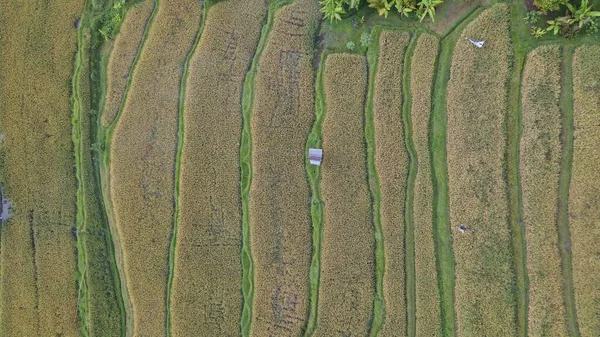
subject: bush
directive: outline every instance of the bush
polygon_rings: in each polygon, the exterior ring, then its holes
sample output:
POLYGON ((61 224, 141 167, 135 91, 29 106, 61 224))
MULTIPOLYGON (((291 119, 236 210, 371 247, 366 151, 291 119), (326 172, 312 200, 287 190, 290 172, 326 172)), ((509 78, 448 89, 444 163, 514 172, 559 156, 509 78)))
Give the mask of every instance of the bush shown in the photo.
POLYGON ((568 0, 535 0, 534 5, 540 9, 542 13, 546 13, 549 11, 553 11, 558 10, 561 5, 566 5, 568 2, 568 0))

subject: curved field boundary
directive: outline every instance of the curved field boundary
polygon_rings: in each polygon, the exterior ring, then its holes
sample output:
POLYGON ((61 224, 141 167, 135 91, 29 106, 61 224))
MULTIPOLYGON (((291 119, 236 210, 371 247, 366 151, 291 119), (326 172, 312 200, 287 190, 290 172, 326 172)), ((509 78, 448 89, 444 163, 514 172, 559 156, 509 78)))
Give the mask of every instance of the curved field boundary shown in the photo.
POLYGON ((413 56, 417 40, 413 37, 408 46, 404 56, 402 89, 403 93, 403 106, 402 117, 404 128, 404 140, 409 159, 404 215, 404 219, 406 235, 405 253, 406 257, 406 300, 407 322, 407 333, 409 337, 416 337, 416 300, 415 241, 413 209, 414 203, 414 192, 415 180, 417 172, 417 156, 413 140, 413 134, 411 116, 412 94, 410 86, 411 60, 413 56))
POLYGON ((414 163, 416 167, 412 193, 407 193, 414 199, 411 207, 413 211, 412 220, 414 224, 415 284, 415 319, 414 336, 425 336, 438 337, 442 335, 442 326, 440 308, 440 296, 438 284, 433 226, 433 186, 431 176, 428 129, 431 117, 433 83, 439 46, 439 40, 432 34, 420 34, 410 57, 410 70, 405 70, 405 74, 408 78, 411 97, 410 116, 412 141, 414 145, 414 163))
POLYGON ((373 315, 370 328, 370 336, 377 336, 384 324, 386 313, 386 307, 384 291, 385 257, 384 240, 384 236, 381 224, 380 208, 381 202, 380 182, 375 165, 375 134, 373 116, 373 98, 375 83, 375 78, 378 70, 379 52, 380 48, 379 44, 381 29, 378 27, 373 33, 375 43, 369 47, 367 54, 367 97, 365 115, 364 135, 366 144, 367 160, 367 178, 372 207, 372 219, 374 227, 374 232, 375 292, 373 298, 373 315))
POLYGON ((249 201, 249 195, 252 178, 252 138, 250 128, 250 118, 253 106, 255 95, 255 83, 256 73, 260 56, 264 49, 273 24, 275 12, 282 6, 291 2, 290 0, 271 0, 267 15, 267 20, 262 29, 260 38, 250 67, 244 80, 242 95, 242 132, 240 142, 240 165, 241 185, 240 189, 242 210, 242 246, 241 253, 242 275, 242 292, 244 301, 241 318, 241 333, 243 337, 248 337, 250 334, 254 293, 254 274, 250 240, 249 201))
MULTIPOLYGON (((321 178, 321 170, 320 166, 311 165, 309 161, 306 161, 306 170, 309 183, 311 187, 311 217, 313 229, 312 242, 312 258, 310 268, 310 306, 306 329, 304 335, 306 337, 312 336, 316 328, 319 286, 320 281, 321 257, 321 245, 323 228, 324 215, 320 184, 321 178)), ((323 52, 320 56, 319 67, 316 74, 315 83, 315 118, 313 126, 306 143, 305 150, 307 154, 309 148, 322 148, 322 128, 326 109, 323 82, 323 75, 326 56, 328 52, 323 52)))
POLYGON ((442 320, 443 336, 456 336, 456 315, 454 309, 454 284, 455 266, 452 237, 450 229, 448 195, 448 175, 446 145, 447 121, 446 110, 447 92, 446 87, 450 77, 450 67, 455 44, 464 28, 485 9, 480 8, 470 15, 442 40, 439 54, 436 62, 437 66, 432 94, 432 114, 429 127, 430 155, 434 197, 433 202, 433 226, 440 294, 440 301, 442 320))
MULTIPOLYGON (((508 105, 508 111, 506 119, 506 135, 507 139, 506 150, 506 165, 509 221, 511 234, 513 257, 513 268, 515 272, 517 293, 516 300, 517 335, 523 337, 528 336, 529 284, 526 261, 527 257, 526 248, 525 230, 522 225, 523 213, 522 197, 520 177, 520 149, 521 127, 521 91, 522 75, 526 56, 526 52, 522 45, 522 40, 519 35, 521 26, 515 27, 514 22, 521 22, 524 14, 520 12, 522 5, 514 1, 511 5, 511 35, 515 53, 510 77, 508 105)), ((525 33, 529 36, 529 32, 525 33)))
POLYGON ((183 65, 183 72, 181 78, 179 90, 178 115, 174 178, 173 204, 174 209, 173 216, 173 223, 169 248, 168 261, 167 288, 166 299, 166 337, 171 336, 171 302, 176 248, 178 227, 178 219, 180 211, 180 201, 179 197, 180 191, 180 184, 182 151, 184 143, 184 122, 185 96, 186 88, 189 72, 189 65, 197 47, 203 32, 206 15, 210 6, 211 2, 204 2, 199 27, 191 47, 186 56, 183 65))

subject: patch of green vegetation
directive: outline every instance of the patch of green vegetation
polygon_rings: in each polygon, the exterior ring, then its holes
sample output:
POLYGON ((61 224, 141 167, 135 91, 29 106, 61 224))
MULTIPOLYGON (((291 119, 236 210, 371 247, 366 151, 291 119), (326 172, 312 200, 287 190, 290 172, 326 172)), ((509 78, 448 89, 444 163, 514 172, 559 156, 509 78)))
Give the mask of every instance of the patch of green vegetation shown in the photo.
MULTIPOLYGON (((305 337, 312 336, 316 328, 318 301, 318 297, 320 277, 322 228, 324 212, 323 211, 323 202, 320 189, 321 173, 320 166, 311 165, 307 160, 305 164, 308 178, 311 189, 311 217, 313 229, 312 242, 312 255, 310 269, 310 310, 304 335, 305 337)), ((325 52, 320 55, 320 66, 317 72, 315 87, 315 119, 312 130, 307 139, 305 151, 308 153, 308 148, 321 148, 322 144, 322 127, 326 110, 323 80, 323 74, 327 53, 325 52)))
MULTIPOLYGON (((368 88, 365 113, 364 131, 365 137, 367 157, 367 179, 369 182, 368 187, 371 199, 372 207, 372 219, 374 227, 374 257, 375 265, 374 269, 375 279, 375 292, 373 300, 373 311, 370 329, 370 336, 377 336, 384 323, 386 312, 383 279, 385 271, 385 261, 384 240, 383 231, 380 219, 380 207, 381 203, 380 182, 375 163, 375 139, 373 101, 375 82, 375 77, 378 69, 379 49, 379 43, 375 43, 370 48, 368 47, 371 42, 371 34, 363 33, 361 37, 361 46, 368 48, 367 52, 368 72, 368 88), (368 36, 368 40, 365 38, 363 36, 368 36), (365 44, 362 43, 365 39, 365 44)), ((376 27, 372 33, 375 37, 374 41, 379 41, 379 36, 381 32, 381 27, 376 27)))
POLYGON ((565 48, 562 68, 561 73, 561 90, 560 105, 563 121, 561 133, 562 153, 560 168, 558 206, 558 242, 561 259, 561 265, 563 282, 564 298, 567 320, 567 326, 571 336, 581 336, 578 325, 573 280, 573 275, 570 246, 571 238, 569 226, 569 213, 568 206, 573 154, 574 129, 573 110, 573 85, 572 72, 573 48, 565 48))

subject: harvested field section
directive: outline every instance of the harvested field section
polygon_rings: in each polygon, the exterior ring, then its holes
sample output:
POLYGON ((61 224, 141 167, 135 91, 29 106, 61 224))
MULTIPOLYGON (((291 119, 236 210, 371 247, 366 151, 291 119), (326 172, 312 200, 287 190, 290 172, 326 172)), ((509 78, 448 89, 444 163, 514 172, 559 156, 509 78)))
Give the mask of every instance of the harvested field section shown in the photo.
POLYGON ((166 333, 166 294, 169 246, 172 231, 174 176, 173 175, 177 137, 179 90, 183 63, 199 27, 200 7, 198 1, 186 0, 162 1, 138 63, 128 98, 113 137, 110 158, 111 199, 114 208, 115 222, 123 252, 125 274, 133 312, 134 336, 160 336, 166 333))
POLYGON ((597 222, 600 217, 600 172, 598 168, 600 164, 600 116, 597 109, 600 104, 600 65, 597 61, 600 53, 600 46, 583 46, 576 50, 573 59, 573 85, 574 103, 573 107, 574 125, 574 140, 572 173, 569 194, 569 218, 572 248, 573 279, 577 314, 581 336, 597 336, 600 329, 600 247, 597 240, 600 236, 600 227, 597 222))
POLYGON ((241 238, 240 174, 239 157, 242 117, 241 99, 243 82, 259 39, 262 20, 266 13, 266 2, 259 0, 243 2, 221 2, 209 8, 200 40, 190 63, 183 115, 184 132, 180 182, 178 225, 171 307, 172 327, 172 336, 192 336, 201 331, 208 336, 233 336, 239 334, 242 308, 242 294, 240 290, 242 279, 242 267, 240 262, 241 238))
POLYGON ((108 60, 106 81, 107 85, 106 92, 106 99, 101 118, 102 125, 106 126, 113 122, 118 113, 123 99, 126 94, 126 87, 135 65, 135 61, 139 56, 149 21, 157 2, 156 0, 145 0, 135 5, 128 10, 124 20, 116 37, 108 60))
POLYGON ((512 50, 510 43, 508 5, 499 4, 485 11, 465 28, 455 47, 447 90, 447 113, 448 119, 447 138, 450 215, 450 223, 453 234, 456 275, 455 292, 458 336, 507 336, 516 334, 515 318, 514 271, 512 265, 512 249, 508 223, 507 196, 503 170, 506 142, 504 127, 507 108, 508 79, 512 50), (476 48, 467 39, 487 40, 484 48, 476 48), (465 234, 459 231, 460 224, 467 227, 465 234))
POLYGON ((402 90, 403 68, 405 51, 409 41, 408 33, 400 31, 383 31, 380 36, 379 43, 379 55, 374 84, 372 113, 374 128, 375 154, 374 159, 380 185, 380 203, 379 216, 383 236, 385 259, 385 270, 383 278, 383 287, 386 311, 384 324, 381 332, 382 336, 406 335, 406 321, 407 313, 405 293, 406 286, 405 279, 405 223, 404 214, 406 198, 406 187, 408 171, 408 155, 404 138, 405 132, 402 117, 402 108, 403 94, 402 90))
POLYGON ((410 88, 412 95, 411 114, 413 142, 417 156, 417 173, 415 178, 413 212, 415 252, 416 304, 416 336, 441 336, 440 294, 439 294, 434 241, 433 220, 433 185, 432 185, 428 135, 432 104, 431 94, 439 45, 438 39, 434 35, 423 34, 418 39, 412 56, 410 78, 410 88))
POLYGON ((294 4, 285 6, 276 12, 272 28, 259 61, 256 74, 254 103, 251 115, 252 155, 252 180, 249 205, 251 249, 254 262, 255 280, 255 293, 252 317, 251 336, 300 336, 307 323, 309 307, 309 274, 312 234, 308 184, 305 171, 305 147, 307 135, 311 129, 314 117, 314 88, 313 51, 314 37, 320 18, 318 3, 308 0, 298 0, 294 4))
POLYGON ((561 112, 559 106, 561 90, 561 50, 559 46, 543 46, 531 51, 527 57, 522 80, 522 132, 520 148, 520 169, 523 206, 523 219, 526 233, 527 253, 527 264, 529 283, 529 303, 528 334, 532 336, 567 336, 561 274, 561 262, 558 247, 557 214, 558 187, 561 156, 560 134, 561 130, 561 112))
POLYGON ((366 336, 369 331, 372 314, 374 289, 373 278, 374 250, 372 217, 367 183, 366 156, 363 127, 364 109, 367 79, 367 68, 365 60, 362 56, 347 54, 332 54, 326 58, 324 77, 324 83, 326 102, 326 110, 323 128, 323 142, 324 160, 322 168, 322 194, 325 205, 322 244, 321 276, 316 336, 353 335, 366 336))
POLYGON ((71 124, 71 84, 74 56, 77 49, 77 33, 72 24, 83 9, 82 2, 56 1, 51 4, 20 3, 4 1, 0 5, 0 44, 0 132, 3 136, 1 177, 3 192, 13 205, 12 218, 1 225, 1 276, 0 323, 2 336, 75 336, 79 334, 76 279, 77 261, 73 231, 76 225, 76 178, 73 166, 73 148, 71 124))

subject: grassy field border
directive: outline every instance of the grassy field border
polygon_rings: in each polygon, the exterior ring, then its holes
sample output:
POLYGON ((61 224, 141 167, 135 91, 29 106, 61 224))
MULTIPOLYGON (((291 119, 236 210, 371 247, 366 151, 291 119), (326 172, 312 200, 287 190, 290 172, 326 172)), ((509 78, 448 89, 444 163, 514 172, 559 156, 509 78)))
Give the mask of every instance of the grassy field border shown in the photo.
POLYGON ((255 81, 257 69, 260 57, 266 45, 267 39, 272 28, 276 11, 281 7, 292 2, 289 0, 271 0, 268 9, 266 20, 262 28, 260 38, 249 68, 244 79, 241 102, 242 106, 242 129, 240 143, 240 165, 242 218, 242 247, 241 251, 242 281, 241 285, 243 297, 243 303, 241 319, 241 335, 245 337, 249 336, 251 327, 254 290, 254 277, 253 260, 251 251, 249 209, 249 200, 250 188, 252 180, 252 137, 250 127, 250 120, 255 94, 255 81))
POLYGON ((405 254, 406 282, 406 287, 407 335, 410 337, 416 337, 416 266, 414 227, 414 220, 413 216, 414 208, 414 189, 418 166, 418 162, 417 155, 413 140, 412 123, 412 94, 410 86, 411 82, 411 73, 412 59, 416 45, 418 40, 419 34, 413 34, 406 50, 403 65, 403 76, 402 87, 403 99, 402 116, 404 127, 404 133, 406 149, 409 156, 408 173, 406 189, 405 210, 404 216, 406 233, 405 254))
POLYGON ((180 188, 181 163, 184 141, 184 125, 185 103, 185 97, 188 75, 189 77, 189 65, 198 45, 203 32, 207 14, 210 7, 213 1, 204 1, 202 8, 202 12, 199 27, 191 47, 186 55, 183 67, 183 71, 180 83, 179 92, 177 133, 174 175, 174 190, 173 203, 174 211, 173 215, 171 236, 169 250, 166 301, 166 336, 171 337, 171 314, 170 310, 175 263, 175 255, 177 240, 178 222, 180 207, 179 194, 180 188))
MULTIPOLYGON (((77 231, 76 243, 77 251, 77 280, 78 296, 77 303, 81 335, 85 337, 89 336, 88 332, 89 328, 89 294, 87 288, 86 276, 87 257, 85 245, 85 241, 81 236, 85 226, 85 189, 83 176, 81 126, 80 120, 81 116, 79 92, 79 78, 81 75, 81 67, 83 60, 83 54, 85 53, 83 37, 84 28, 78 30, 77 35, 77 51, 74 58, 74 67, 72 79, 71 97, 72 113, 72 140, 74 145, 75 173, 77 181, 76 227, 77 231)), ((82 27, 86 27, 87 19, 86 10, 88 6, 86 0, 84 2, 84 11, 81 23, 82 27)))
POLYGON ((480 7, 471 13, 440 41, 440 52, 437 57, 436 63, 437 65, 434 76, 434 84, 432 88, 432 111, 429 128, 430 148, 430 164, 432 173, 433 189, 433 227, 440 296, 440 302, 442 321, 442 332, 444 336, 456 336, 456 316, 454 305, 455 264, 451 231, 449 225, 449 200, 447 158, 446 144, 447 132, 447 118, 446 111, 447 91, 446 87, 450 77, 450 68, 455 44, 464 28, 486 8, 480 7))
POLYGON ((573 47, 563 47, 563 61, 561 67, 561 85, 560 106, 562 121, 561 137, 562 153, 560 168, 558 203, 558 246, 560 252, 564 298, 567 320, 567 327, 571 336, 581 336, 578 325, 573 280, 573 273, 571 259, 571 241, 569 225, 569 215, 568 206, 573 154, 574 132, 573 103, 573 82, 572 75, 573 47))
MULTIPOLYGON (((310 279, 310 309, 304 335, 305 337, 312 336, 316 328, 316 324, 318 311, 318 298, 320 278, 320 267, 321 263, 320 259, 321 251, 322 229, 324 219, 323 202, 320 189, 321 173, 320 166, 311 165, 309 161, 305 160, 306 171, 311 189, 311 217, 313 230, 312 241, 312 253, 309 277, 310 279)), ((319 57, 319 67, 316 73, 315 82, 315 120, 311 131, 307 139, 305 149, 307 154, 310 147, 321 148, 322 140, 322 127, 325 115, 326 106, 323 83, 323 75, 325 62, 328 52, 323 52, 319 57)))
POLYGON ((383 280, 385 272, 385 254, 383 230, 380 219, 380 214, 381 194, 380 181, 375 164, 375 153, 376 149, 375 140, 373 101, 375 82, 375 78, 378 70, 379 52, 379 38, 382 31, 381 27, 375 27, 371 34, 373 42, 368 46, 366 54, 367 64, 367 88, 364 117, 364 133, 366 156, 367 184, 372 207, 372 218, 374 230, 374 265, 375 291, 373 299, 373 303, 372 316, 370 324, 370 336, 374 337, 378 335, 383 326, 386 316, 386 312, 385 297, 383 291, 383 280))

